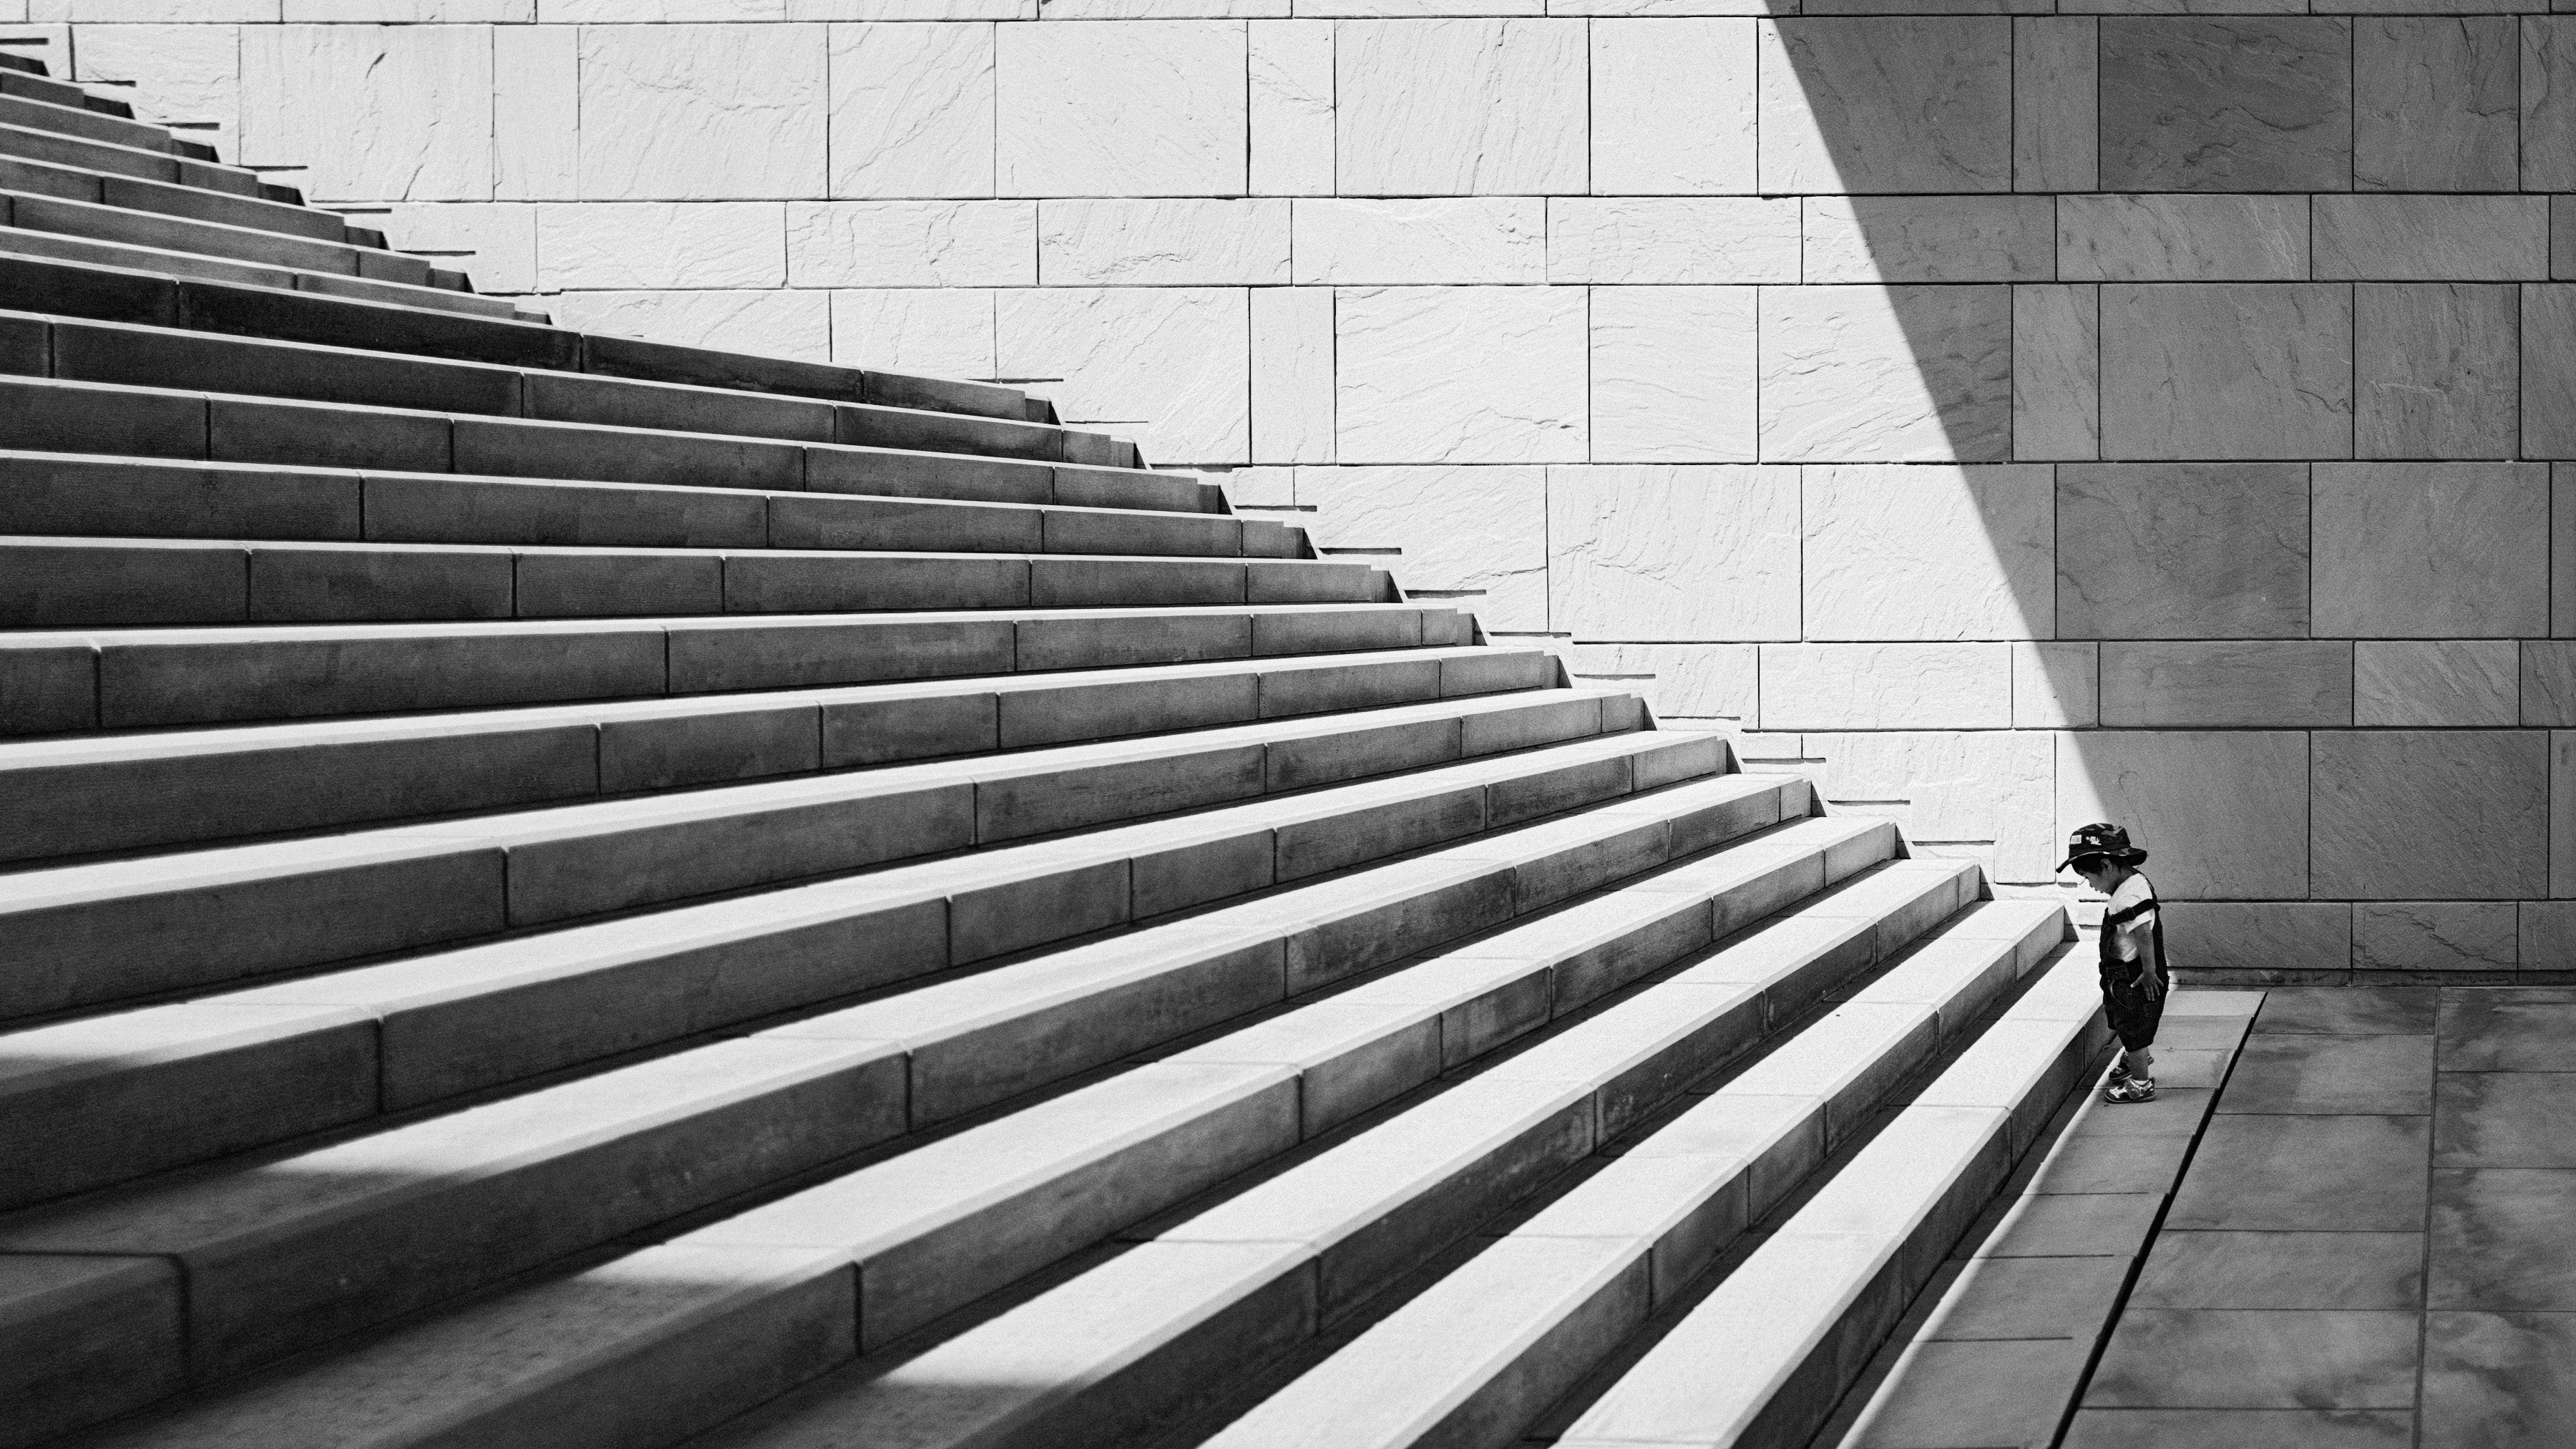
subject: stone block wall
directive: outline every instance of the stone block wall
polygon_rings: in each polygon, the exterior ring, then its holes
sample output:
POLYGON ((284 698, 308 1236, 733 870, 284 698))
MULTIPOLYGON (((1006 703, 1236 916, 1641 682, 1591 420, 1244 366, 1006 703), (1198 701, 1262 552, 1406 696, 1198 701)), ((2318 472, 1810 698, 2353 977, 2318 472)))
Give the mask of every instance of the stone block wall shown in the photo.
POLYGON ((1552 639, 1577 675, 1635 683, 1669 720, 1738 730, 1748 760, 1816 771, 1837 808, 1896 816, 1921 850, 1975 854, 1999 881, 2044 889, 2066 827, 2113 816, 2150 844, 2184 964, 2249 972, 2505 974, 2576 967, 2576 17, 2540 0, 2191 0, 2083 0, 1575 0, 0 0, 0 42, 31 48, 291 181, 584 326, 974 377, 1028 379, 1074 418, 1138 435, 1155 461, 1230 470, 1239 503, 1293 512, 1333 547, 1388 551, 1416 589, 1460 595, 1494 635, 1552 639))

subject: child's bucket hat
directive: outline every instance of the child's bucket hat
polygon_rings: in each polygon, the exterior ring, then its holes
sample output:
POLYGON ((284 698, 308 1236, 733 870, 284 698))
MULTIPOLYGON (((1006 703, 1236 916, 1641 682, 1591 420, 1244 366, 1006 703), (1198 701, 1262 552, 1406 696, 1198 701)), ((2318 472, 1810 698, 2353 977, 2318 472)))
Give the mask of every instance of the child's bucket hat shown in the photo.
POLYGON ((2056 868, 2062 870, 2077 861, 2092 857, 2106 857, 2120 864, 2134 866, 2148 859, 2148 851, 2132 845, 2126 831, 2118 825, 2105 822, 2085 825, 2071 833, 2066 857, 2056 868))

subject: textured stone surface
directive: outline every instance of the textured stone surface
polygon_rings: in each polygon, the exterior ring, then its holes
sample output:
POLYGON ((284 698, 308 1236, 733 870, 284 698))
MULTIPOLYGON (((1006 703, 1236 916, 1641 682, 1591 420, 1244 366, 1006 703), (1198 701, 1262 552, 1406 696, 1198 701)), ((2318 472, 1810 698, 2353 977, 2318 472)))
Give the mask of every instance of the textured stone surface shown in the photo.
POLYGON ((1564 198, 1550 201, 1547 223, 1548 271, 1552 280, 1650 284, 1783 283, 1799 278, 1801 238, 1799 203, 1787 198, 1564 198))
POLYGON ((2309 489, 2306 469, 2295 464, 2071 465, 2058 469, 2058 634, 2076 638, 2298 637, 2307 633, 2309 582, 2309 489))
POLYGON ((855 365, 941 377, 978 378, 994 376, 993 330, 995 307, 993 292, 965 289, 842 290, 831 295, 831 358, 855 365))
POLYGON ((1893 819, 1912 842, 1930 849, 1977 853, 2001 882, 2049 881, 2061 834, 2051 816, 2052 780, 2064 779, 2050 734, 2011 731, 1936 733, 1888 731, 1865 733, 1816 733, 1805 736, 1809 772, 1826 800, 1849 812, 1893 819))
POLYGON ((833 27, 830 34, 830 102, 831 195, 848 197, 990 197, 995 188, 995 27, 986 23, 933 24, 859 24, 833 27))
POLYGON ((1247 181, 1246 33, 1243 22, 1211 20, 1138 20, 1003 27, 996 49, 998 191, 1007 196, 1119 196, 1238 195, 1247 181))
POLYGON ((2522 387, 2522 451, 2524 457, 2576 459, 2576 285, 2556 283, 2522 287, 2521 333, 2524 340, 2522 387))
POLYGON ((2392 971, 2514 971, 2517 961, 2517 910, 2511 903, 2439 902, 2366 903, 2355 907, 2353 966, 2357 969, 2392 971))
POLYGON ((2456 638, 2542 634, 2547 631, 2548 478, 2535 464, 2329 464, 2316 468, 2314 518, 2314 631, 2320 635, 2456 638))
POLYGON ((2349 289, 2325 284, 2112 284, 2102 287, 2103 449, 2105 458, 2340 458, 2350 454, 2352 301, 2349 289))
POLYGON ((2041 285, 2013 288, 2013 455, 2025 460, 2087 460, 2100 457, 2100 291, 2098 287, 2041 285))
POLYGON ((1621 467, 1551 468, 1548 491, 1551 628, 1583 640, 1793 640, 1799 633, 1798 469, 1774 467, 1621 467))
POLYGON ((1761 29, 1760 188, 1765 193, 1977 192, 2010 190, 2012 165, 2011 22, 1999 17, 1891 17, 1872 19, 1787 19, 1761 29))
POLYGON ((806 24, 587 26, 580 31, 580 196, 601 199, 813 197, 824 193, 829 122, 826 27, 806 24))
POLYGON ((1859 197, 1809 198, 1804 213, 1804 279, 1810 283, 2032 281, 2053 276, 2053 206, 2047 198, 2007 196, 1923 197, 1859 197))
POLYGON ((2364 726, 2508 726, 2518 723, 2518 646, 2510 640, 2362 640, 2354 645, 2353 723, 2364 726))
POLYGON ((851 287, 1028 286, 1038 280, 1038 207, 1027 201, 876 201, 790 204, 786 212, 786 249, 789 273, 799 286, 851 287))
POLYGON ((407 248, 447 254, 442 264, 468 271, 479 291, 519 294, 537 289, 537 208, 516 202, 395 205, 387 219, 387 230, 407 248))
POLYGON ((534 207, 534 254, 541 260, 536 284, 544 289, 776 288, 788 281, 785 211, 779 203, 620 203, 600 205, 547 204, 534 207))
POLYGON ((1311 527, 1320 545, 1331 547, 1401 548, 1400 556, 1383 560, 1410 589, 1477 591, 1457 600, 1490 630, 1535 631, 1546 628, 1546 469, 1533 467, 1372 468, 1302 468, 1298 482, 1299 503, 1316 508, 1311 527))
POLYGON ((2331 191, 2351 188, 2351 22, 2323 17, 2106 17, 2101 23, 2101 186, 2119 191, 2331 191))
POLYGON ((1548 240, 1545 203, 1535 198, 1440 198, 1396 200, 1343 199, 1302 201, 1294 209, 1294 269, 1296 282, 1368 285, 1488 283, 1499 284, 1535 283, 1546 279, 1548 240))
POLYGON ((246 26, 241 33, 241 161, 246 164, 312 166, 298 178, 312 199, 488 199, 492 194, 492 49, 483 32, 474 28, 347 25, 246 26))
POLYGON ((2010 456, 2011 317, 2009 291, 1999 286, 1898 287, 1772 287, 1761 294, 1763 456, 1782 461, 1991 461, 2010 456))
POLYGON ((1817 466, 1803 470, 1805 498, 1804 622, 1808 639, 1982 639, 2047 637, 2056 632, 2050 582, 2053 568, 2051 474, 2045 467, 2005 465, 1982 467, 1817 466))
MULTIPOLYGON (((237 157, 241 101, 239 32, 220 26, 173 24, 91 25, 82 26, 73 60, 79 81, 120 83, 131 88, 108 92, 132 103, 137 118, 213 127, 193 131, 192 138, 213 144, 228 159, 237 157)), ((63 66, 54 66, 55 78, 64 78, 63 66)), ((291 16, 298 20, 339 17, 291 16)))
POLYGON ((831 358, 830 293, 819 291, 728 290, 724 291, 613 291, 565 293, 547 300, 557 323, 576 329, 657 340, 687 338, 697 345, 822 362, 831 358))
POLYGON ((2312 851, 2313 891, 2320 896, 2369 900, 2510 899, 2548 894, 2549 774, 2547 741, 2535 731, 2388 731, 2319 732, 2313 742, 2312 851))
POLYGON ((2221 641, 2213 642, 2115 642, 2101 646, 2101 722, 2105 727, 2240 726, 2338 726, 2353 723, 2353 669, 2351 645, 2331 642, 2277 641, 2221 641))
POLYGON ((2525 191, 2576 191, 2576 22, 2561 16, 2525 20, 2520 26, 2521 182, 2525 191))
POLYGON ((1045 285, 1258 285, 1289 281, 1290 207, 1286 200, 1176 200, 1083 199, 1048 201, 1037 206, 1036 273, 1045 285))
POLYGON ((2519 360, 2516 287, 2451 283, 2362 284, 2354 288, 2355 449, 2359 457, 2510 457, 2517 450, 2519 360))
POLYGON ((1868 644, 1763 645, 1761 727, 1766 730, 1895 729, 2001 729, 2011 725, 2011 663, 2009 646, 2001 644, 1868 644))
POLYGON ((1642 288, 1592 288, 1589 305, 1590 454, 1596 462, 1753 461, 1756 457, 1756 326, 1754 289, 1736 287, 1642 288))
POLYGON ((1682 645, 1621 643, 1566 645, 1561 652, 1567 671, 1576 683, 1632 690, 1644 698, 1659 719, 1751 721, 1758 709, 1759 645, 1682 645))
POLYGON ((2319 279, 2504 281, 2546 278, 2548 241, 2547 198, 2532 196, 2440 196, 2355 195, 2318 197, 2315 202, 2315 274, 2319 279))
POLYGON ((1483 461, 1578 461, 1586 455, 1581 382, 1585 366, 1584 292, 1580 289, 1463 287, 1343 290, 1336 302, 1336 455, 1342 462, 1483 461))
POLYGON ((2024 17, 2013 22, 2014 52, 2014 189, 2026 192, 2089 191, 2099 185, 2098 21, 2090 16, 2024 17))
POLYGON ((1261 288, 1251 291, 1251 441, 1254 457, 1263 462, 1328 462, 1334 459, 1333 417, 1334 295, 1327 289, 1261 288))
POLYGON ((2058 199, 2058 276, 2069 281, 2256 281, 2305 279, 2309 274, 2309 206, 2306 198, 2258 195, 2071 195, 2058 199))
POLYGON ((1337 190, 1343 194, 1441 195, 1532 194, 1581 190, 1586 167, 1586 25, 1572 20, 1464 18, 1402 22, 1356 21, 1339 27, 1335 37, 1337 190))
POLYGON ((1248 24, 1250 186, 1257 195, 1328 196, 1333 190, 1334 148, 1333 125, 1333 24, 1324 21, 1260 20, 1248 24))
POLYGON ((2284 972, 2341 972, 2351 965, 2352 909, 2343 903, 2263 902, 2175 902, 2164 910, 2167 952, 2177 969, 2284 972))
POLYGON ((996 363, 1001 377, 1064 379, 1044 384, 1064 419, 1135 437, 1155 464, 1248 461, 1248 310, 1243 290, 1210 288, 1006 290, 997 296, 996 363))
POLYGON ((511 26, 493 32, 491 49, 495 85, 491 99, 493 195, 503 198, 564 198, 579 195, 579 27, 511 26))
POLYGON ((2100 645, 2085 643, 2026 642, 2013 644, 2013 725, 2019 729, 2074 728, 2092 726, 2100 720, 2100 645))
POLYGON ((2520 643, 2520 719, 2516 722, 2527 725, 2560 726, 2576 724, 2576 645, 2566 641, 2533 641, 2520 643))
POLYGON ((1592 26, 1590 44, 1590 189, 1597 194, 1677 195, 1747 193, 1755 188, 1755 22, 1748 19, 1686 18, 1645 20, 1592 26))
POLYGON ((2354 187, 2363 191, 2499 191, 2517 186, 2517 24, 2506 16, 2372 16, 2354 20, 2354 187))
POLYGON ((2067 749, 2057 771, 2057 815, 2061 834, 2090 821, 2119 820, 2154 857, 2154 879, 2163 897, 2298 898, 2306 893, 2308 877, 2308 737, 2304 734, 2256 731, 2205 733, 2174 730, 2077 732, 2060 737, 2067 749))

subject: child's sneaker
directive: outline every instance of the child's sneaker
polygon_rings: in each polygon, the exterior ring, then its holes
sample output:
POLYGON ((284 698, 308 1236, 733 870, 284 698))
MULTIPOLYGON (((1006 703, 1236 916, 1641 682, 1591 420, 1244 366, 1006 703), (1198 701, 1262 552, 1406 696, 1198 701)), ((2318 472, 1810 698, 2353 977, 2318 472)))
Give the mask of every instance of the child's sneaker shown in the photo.
POLYGON ((2123 1075, 2104 1091, 2104 1100, 2116 1104, 2135 1104, 2153 1100, 2157 1094, 2153 1078, 2123 1075))
POLYGON ((2124 1062, 2115 1060, 2109 1068, 2108 1081, 2114 1084, 2124 1082, 2130 1079, 2130 1073, 2124 1062))

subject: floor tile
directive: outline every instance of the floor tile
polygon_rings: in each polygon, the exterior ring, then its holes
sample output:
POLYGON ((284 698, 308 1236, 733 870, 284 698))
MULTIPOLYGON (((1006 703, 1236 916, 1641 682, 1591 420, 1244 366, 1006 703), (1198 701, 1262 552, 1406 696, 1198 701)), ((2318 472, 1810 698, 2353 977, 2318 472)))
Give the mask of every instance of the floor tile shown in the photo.
POLYGON ((2440 1025, 2439 1066, 2442 1071, 2564 1071, 2576 1062, 2569 1043, 2576 1042, 2576 1001, 2538 1002, 2512 999, 2507 993, 2454 990, 2443 1006, 2440 1025))
POLYGON ((2178 1051, 2233 1051, 2237 1043, 2245 1039, 2245 1020, 2240 1016, 2168 1016, 2156 1028, 2156 1059, 2161 1063, 2168 1048, 2178 1051))
POLYGON ((1974 1260, 1949 1288, 1918 1337, 1931 1340, 1978 1340, 2080 1338, 2089 1344, 2099 1337, 2127 1276, 2129 1260, 2118 1257, 2079 1258, 1986 1258, 1974 1260))
POLYGON ((2576 1433, 2576 1314, 2436 1312, 2427 1316, 2422 1411, 2425 1449, 2564 1449, 2576 1433))
POLYGON ((1910 1347, 1842 1447, 1853 1449, 2047 1449, 2078 1387, 2091 1349, 2090 1341, 2046 1339, 1916 1343, 1910 1347))
POLYGON ((2378 1231, 2414 1232, 2423 1230, 2430 1117, 2213 1115, 2165 1224, 2167 1229, 2378 1231))
POLYGON ((2420 1316, 2410 1312, 2296 1311, 2215 1311, 2131 1309, 2125 1313, 2090 1383, 2086 1407, 2315 1408, 2413 1408, 2420 1316))
POLYGON ((2155 1241, 2128 1302, 2136 1308, 2420 1310, 2423 1300, 2421 1273, 2425 1237, 2419 1233, 2274 1232, 2164 1232, 2155 1241))
POLYGON ((2435 1091, 2434 1164, 2438 1167, 2576 1167, 2576 1072, 2481 1072, 2441 1074, 2435 1091))
POLYGON ((2160 1040, 2154 1054, 2155 1076, 2160 1096, 2167 1090, 2180 1088, 2201 1089, 2215 1088, 2225 1075, 2235 1054, 2231 1048, 2194 1048, 2174 1046, 2160 1040))
POLYGON ((2432 1172, 2428 1295, 2430 1306, 2443 1309, 2526 1310, 2576 1310, 2576 1233, 2570 1233, 2571 1216, 2576 1216, 2576 1169, 2445 1169, 2432 1172))
POLYGON ((2086 1410, 2077 1413, 2062 1449, 2413 1449, 2413 1415, 2403 1411, 2261 1410, 2086 1410))
POLYGON ((2278 1033, 2364 1034, 2373 1033, 2424 1033, 2433 1029, 2440 988, 2432 987, 2315 987, 2270 989, 2252 1028, 2256 1036, 2278 1033))
POLYGON ((2191 1139, 2175 1135, 2139 1136, 2070 1135, 2061 1139, 2025 1191, 2035 1194, 2167 1193, 2172 1190, 2191 1139))
POLYGON ((2206 1089, 2171 1087, 2160 1082, 2157 1098, 2145 1103, 2121 1104, 2094 1101, 2070 1129, 2070 1134, 2086 1136, 2189 1136, 2198 1132, 2216 1093, 2206 1089))
POLYGON ((2126 1260, 2135 1256, 2164 1200, 2160 1194, 2027 1195, 2011 1206, 1994 1232, 1972 1250, 1975 1257, 2056 1257, 2106 1255, 2126 1260))
POLYGON ((2220 1113, 2410 1114, 2430 1112, 2434 1039, 2433 1035, 2256 1035, 2247 1038, 2216 1109, 2220 1113))
POLYGON ((2164 1015, 2167 1020, 2185 1017, 2220 1017, 2244 1020, 2253 1016, 2263 1003, 2265 992, 2261 990, 2180 987, 2170 996, 2164 1015))

